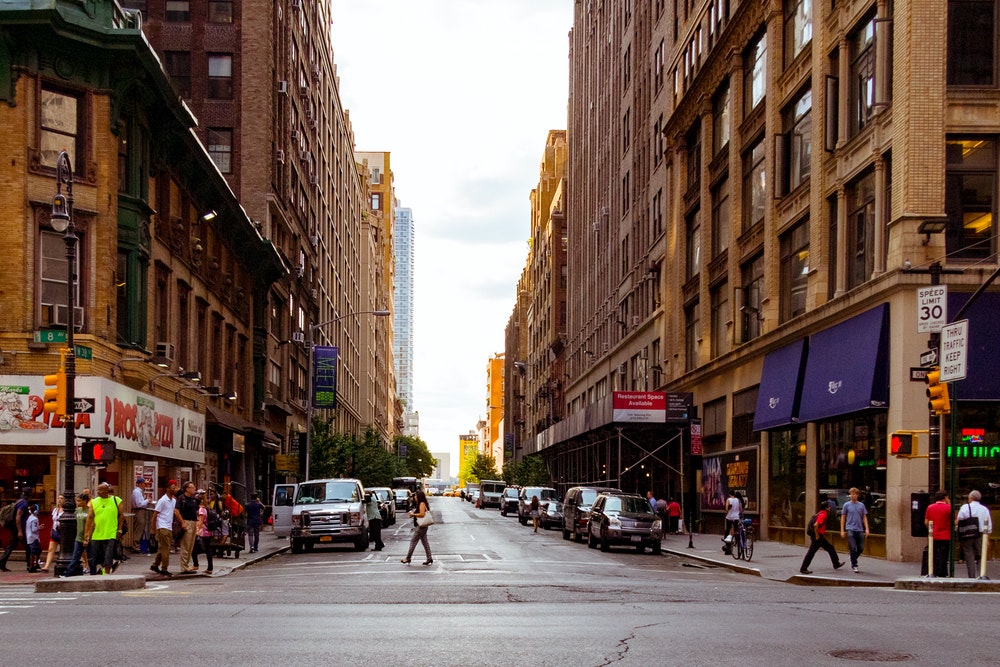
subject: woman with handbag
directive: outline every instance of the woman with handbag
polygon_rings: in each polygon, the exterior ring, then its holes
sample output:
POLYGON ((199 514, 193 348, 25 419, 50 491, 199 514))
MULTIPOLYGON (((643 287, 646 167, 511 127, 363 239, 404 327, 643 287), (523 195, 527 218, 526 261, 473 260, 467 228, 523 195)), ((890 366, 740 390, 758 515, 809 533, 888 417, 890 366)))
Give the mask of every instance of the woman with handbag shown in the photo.
POLYGON ((405 564, 409 564, 413 553, 418 542, 422 542, 426 555, 426 559, 423 565, 429 565, 433 563, 431 552, 427 538, 428 527, 434 523, 428 504, 427 498, 423 491, 417 491, 415 495, 415 502, 416 510, 409 511, 408 515, 413 517, 416 528, 411 539, 407 556, 400 561, 405 564))
POLYGON ((978 578, 980 573, 980 564, 983 534, 988 536, 992 531, 992 522, 989 510, 980 503, 981 493, 977 490, 972 490, 968 496, 968 502, 960 508, 956 516, 956 530, 964 560, 966 564, 968 577, 972 579, 978 578))

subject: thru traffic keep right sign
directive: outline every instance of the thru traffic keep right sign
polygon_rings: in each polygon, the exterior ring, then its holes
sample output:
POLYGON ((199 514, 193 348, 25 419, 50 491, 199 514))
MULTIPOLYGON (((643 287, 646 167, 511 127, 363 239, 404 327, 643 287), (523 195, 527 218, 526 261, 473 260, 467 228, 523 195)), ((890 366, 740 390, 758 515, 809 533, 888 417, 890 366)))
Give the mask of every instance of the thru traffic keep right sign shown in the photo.
POLYGON ((941 331, 941 349, 940 382, 948 382, 965 379, 966 375, 966 364, 968 340, 968 320, 962 320, 943 327, 941 331))

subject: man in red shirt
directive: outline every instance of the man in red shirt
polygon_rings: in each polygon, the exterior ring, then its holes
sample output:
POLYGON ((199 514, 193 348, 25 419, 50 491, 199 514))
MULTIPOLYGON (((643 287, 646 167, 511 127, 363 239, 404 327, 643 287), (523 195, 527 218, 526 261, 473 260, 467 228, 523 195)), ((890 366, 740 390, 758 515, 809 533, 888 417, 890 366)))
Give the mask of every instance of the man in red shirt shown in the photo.
POLYGON ((819 549, 824 549, 829 555, 834 569, 836 570, 844 566, 844 562, 840 560, 838 555, 833 545, 825 539, 828 512, 832 511, 824 500, 822 503, 821 508, 815 518, 815 523, 813 527, 814 534, 810 536, 811 542, 805 557, 800 567, 800 573, 809 575, 813 572, 808 568, 819 549))
POLYGON ((933 539, 933 577, 949 577, 949 555, 951 547, 951 534, 952 518, 951 506, 947 491, 939 489, 934 496, 935 502, 929 505, 925 513, 925 524, 930 528, 933 521, 932 535, 933 539))

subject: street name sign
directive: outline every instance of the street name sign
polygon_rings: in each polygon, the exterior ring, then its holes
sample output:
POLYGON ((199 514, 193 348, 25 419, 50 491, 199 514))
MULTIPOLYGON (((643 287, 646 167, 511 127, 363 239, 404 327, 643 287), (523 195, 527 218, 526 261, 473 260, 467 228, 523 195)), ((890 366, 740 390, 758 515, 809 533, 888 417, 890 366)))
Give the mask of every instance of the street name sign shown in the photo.
POLYGON ((948 382, 965 379, 966 375, 968 338, 968 320, 962 320, 943 327, 941 331, 941 349, 940 382, 948 382))
POLYGON ((918 333, 929 333, 940 332, 945 324, 945 311, 947 300, 947 285, 933 285, 932 286, 922 287, 917 289, 918 306, 917 311, 917 327, 918 333))

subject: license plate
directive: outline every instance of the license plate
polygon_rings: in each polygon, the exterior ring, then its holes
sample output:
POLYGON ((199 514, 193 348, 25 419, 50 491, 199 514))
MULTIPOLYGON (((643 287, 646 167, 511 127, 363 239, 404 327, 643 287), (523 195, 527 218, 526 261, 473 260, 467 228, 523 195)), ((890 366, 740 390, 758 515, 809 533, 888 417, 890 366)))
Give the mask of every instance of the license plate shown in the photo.
POLYGON ((631 536, 631 541, 634 542, 641 542, 642 538, 641 536, 631 536))
POLYGON ((322 542, 332 542, 332 536, 321 536, 319 541, 322 542))

